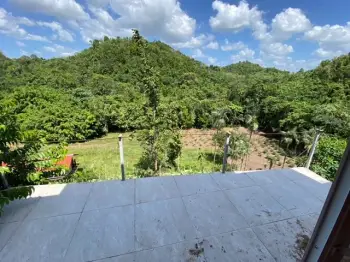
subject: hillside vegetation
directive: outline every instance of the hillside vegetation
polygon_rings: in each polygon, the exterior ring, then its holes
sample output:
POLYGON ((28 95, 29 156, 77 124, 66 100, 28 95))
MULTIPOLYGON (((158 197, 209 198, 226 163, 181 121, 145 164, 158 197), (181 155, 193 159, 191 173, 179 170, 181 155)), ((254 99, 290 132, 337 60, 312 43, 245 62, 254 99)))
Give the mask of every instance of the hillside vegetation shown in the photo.
MULTIPOLYGON (((342 141, 350 135, 350 55, 345 55, 330 61, 323 61, 315 70, 292 73, 271 68, 264 68, 246 61, 224 67, 208 66, 186 56, 161 42, 153 42, 146 45, 147 62, 159 80, 160 109, 173 117, 178 129, 216 127, 212 112, 223 112, 226 125, 247 125, 247 116, 256 120, 260 130, 287 134, 291 138, 286 144, 297 151, 309 145, 305 137, 317 127, 322 129, 326 136, 331 136, 342 141)), ((35 56, 24 56, 18 59, 10 59, 0 54, 0 105, 7 108, 7 114, 15 114, 20 130, 35 131, 38 136, 49 141, 66 141, 90 139, 101 136, 111 131, 128 131, 144 129, 148 123, 146 111, 147 97, 142 87, 142 57, 137 54, 137 48, 130 38, 110 39, 106 37, 103 41, 94 40, 89 48, 71 57, 50 59, 46 60, 35 56)), ((342 148, 337 150, 342 151, 345 143, 341 142, 342 148)))

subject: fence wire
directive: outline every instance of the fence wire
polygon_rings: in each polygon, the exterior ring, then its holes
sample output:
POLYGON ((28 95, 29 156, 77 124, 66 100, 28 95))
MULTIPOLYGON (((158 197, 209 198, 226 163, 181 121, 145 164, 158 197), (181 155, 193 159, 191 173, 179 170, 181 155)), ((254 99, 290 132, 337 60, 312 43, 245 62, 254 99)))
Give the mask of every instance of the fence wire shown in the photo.
MULTIPOLYGON (((245 134, 246 138, 249 142, 249 150, 245 153, 238 156, 234 154, 229 155, 227 159, 227 172, 232 171, 238 171, 259 170, 294 167, 302 162, 297 163, 296 158, 306 158, 308 150, 293 144, 287 145, 282 142, 283 135, 276 133, 272 133, 254 132, 250 137, 250 132, 244 128, 239 128, 237 132, 245 134)), ((181 135, 182 149, 175 166, 162 166, 158 175, 179 174, 189 174, 221 172, 222 168, 224 147, 212 139, 217 130, 192 130, 182 130, 181 135)), ((116 179, 120 179, 121 175, 118 134, 113 133, 101 138, 90 140, 72 140, 68 141, 68 154, 74 154, 80 171, 99 180, 116 179)), ((123 137, 125 168, 127 178, 132 178, 137 176, 136 168, 143 152, 139 142, 133 136, 131 133, 122 133, 123 137)), ((58 143, 61 141, 49 141, 53 143, 58 143)), ((31 141, 22 141, 25 143, 31 141)))

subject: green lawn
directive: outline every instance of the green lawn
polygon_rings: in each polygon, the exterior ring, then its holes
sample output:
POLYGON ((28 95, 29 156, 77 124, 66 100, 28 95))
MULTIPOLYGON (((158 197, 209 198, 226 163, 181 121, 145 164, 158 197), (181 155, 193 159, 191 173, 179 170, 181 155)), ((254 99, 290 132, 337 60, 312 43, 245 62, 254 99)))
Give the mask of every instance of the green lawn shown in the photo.
MULTIPOLYGON (((68 148, 69 153, 79 154, 76 157, 79 167, 85 171, 92 172, 97 176, 99 180, 116 179, 120 179, 121 177, 120 160, 118 138, 118 133, 110 133, 107 136, 87 142, 83 143, 70 144, 68 148)), ((197 173, 219 171, 221 167, 221 160, 217 156, 217 164, 207 159, 210 159, 206 155, 214 152, 210 149, 198 151, 200 149, 187 148, 183 148, 181 157, 178 160, 179 170, 172 169, 170 170, 162 170, 160 175, 197 173)), ((129 134, 125 132, 123 141, 124 145, 124 153, 126 173, 127 178, 135 177, 134 170, 135 170, 134 166, 138 161, 142 153, 141 148, 138 142, 129 138, 129 134)))

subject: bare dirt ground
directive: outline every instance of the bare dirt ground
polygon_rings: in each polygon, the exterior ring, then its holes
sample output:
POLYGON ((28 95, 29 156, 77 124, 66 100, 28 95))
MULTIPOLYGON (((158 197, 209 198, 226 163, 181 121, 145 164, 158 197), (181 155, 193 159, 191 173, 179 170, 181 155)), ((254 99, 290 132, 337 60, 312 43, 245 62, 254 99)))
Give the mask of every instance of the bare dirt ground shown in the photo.
MULTIPOLYGON (((228 165, 235 165, 237 170, 250 170, 269 169, 270 165, 270 161, 266 158, 269 156, 275 156, 276 159, 273 164, 272 168, 283 168, 284 155, 279 151, 278 141, 274 141, 269 135, 262 132, 257 132, 253 134, 251 140, 251 151, 249 155, 242 160, 234 161, 228 160, 228 165)), ((215 146, 212 140, 212 138, 216 131, 212 129, 208 130, 190 129, 182 131, 182 140, 184 148, 193 149, 199 148, 203 150, 207 149, 214 150, 215 146)), ((287 157, 285 162, 284 167, 293 167, 294 165, 293 159, 287 157)), ((239 127, 238 131, 245 134, 249 137, 249 130, 243 127, 239 127)))

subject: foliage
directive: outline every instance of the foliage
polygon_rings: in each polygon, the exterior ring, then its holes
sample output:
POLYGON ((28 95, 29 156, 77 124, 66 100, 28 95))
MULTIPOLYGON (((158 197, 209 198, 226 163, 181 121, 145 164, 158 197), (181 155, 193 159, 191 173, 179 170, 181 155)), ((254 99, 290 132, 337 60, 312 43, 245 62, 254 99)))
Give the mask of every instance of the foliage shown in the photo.
MULTIPOLYGON (((39 137, 51 141, 85 140, 100 137, 111 131, 154 130, 147 134, 143 132, 145 143, 151 148, 152 140, 162 132, 152 132, 157 129, 174 130, 181 128, 221 128, 225 125, 247 125, 252 132, 258 128, 263 131, 272 132, 280 130, 291 133, 284 137, 284 145, 290 152, 299 153, 307 150, 310 144, 309 139, 301 134, 321 127, 326 134, 342 138, 350 137, 350 77, 349 73, 350 55, 344 55, 332 60, 323 61, 315 70, 292 73, 271 68, 265 68, 249 62, 243 62, 223 67, 207 66, 189 57, 161 42, 148 42, 139 35, 137 38, 123 38, 94 40, 89 48, 73 56, 65 58, 44 59, 33 56, 10 59, 0 54, 0 106, 6 106, 17 117, 20 131, 32 131, 39 137), (168 117, 166 124, 153 120, 168 117), (253 121, 246 122, 249 115, 253 121), (142 44, 142 49, 135 42, 142 44), (158 116, 154 116, 153 112, 157 112, 158 116), (159 109, 155 110, 155 104, 159 109)), ((162 166, 173 165, 167 159, 170 155, 164 151, 154 154, 155 146, 151 158, 154 167, 155 159, 162 158, 162 166)), ((160 139, 169 145, 174 139, 160 139)))
POLYGON ((248 136, 247 135, 236 130, 229 131, 231 132, 220 131, 213 135, 213 139, 214 143, 218 144, 220 149, 225 147, 224 146, 226 141, 226 137, 230 135, 230 138, 228 150, 228 157, 233 161, 231 162, 241 159, 241 166, 243 163, 245 155, 246 157, 250 152, 250 140, 248 136))
POLYGON ((54 149, 46 151, 40 151, 44 143, 39 139, 35 133, 29 131, 25 132, 20 131, 20 128, 15 115, 14 115, 9 106, 0 107, 0 118, 2 121, 0 125, 0 161, 1 165, 0 172, 1 177, 0 192, 0 214, 4 205, 15 199, 25 198, 33 192, 34 188, 30 186, 24 186, 40 182, 44 174, 56 172, 56 170, 49 170, 57 160, 61 158, 60 151, 54 149), (28 141, 25 143, 20 143, 24 140, 28 141))
POLYGON ((140 76, 140 91, 145 94, 146 102, 144 105, 145 121, 142 126, 142 130, 137 133, 137 137, 143 147, 143 154, 138 164, 139 171, 141 176, 147 176, 157 174, 163 165, 164 166, 170 165, 177 166, 175 161, 181 152, 181 143, 178 130, 177 129, 177 119, 173 117, 172 108, 160 104, 161 87, 162 83, 160 82, 159 73, 149 65, 146 51, 147 49, 147 43, 139 34, 137 30, 134 30, 133 39, 136 51, 141 57, 142 64, 140 65, 141 69, 140 76))
POLYGON ((346 140, 333 137, 322 136, 316 149, 312 164, 311 165, 311 169, 320 175, 331 181, 335 180, 336 173, 341 159, 346 147, 346 140))

